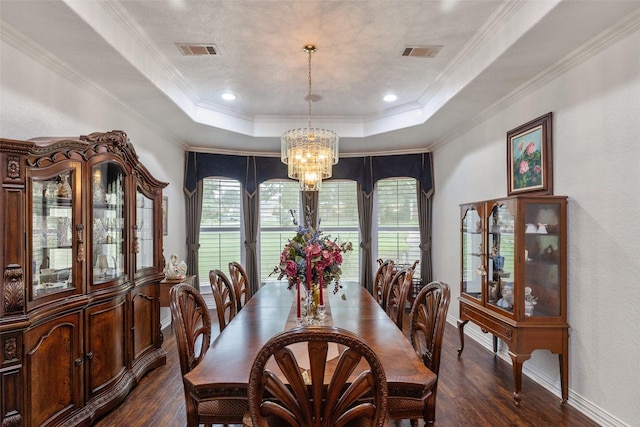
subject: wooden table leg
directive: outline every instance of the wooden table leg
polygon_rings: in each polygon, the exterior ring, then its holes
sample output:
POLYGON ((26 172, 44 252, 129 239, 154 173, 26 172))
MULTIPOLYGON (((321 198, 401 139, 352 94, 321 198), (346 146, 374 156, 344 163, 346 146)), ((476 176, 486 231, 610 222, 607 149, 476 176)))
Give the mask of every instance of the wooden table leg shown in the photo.
POLYGON ((458 329, 460 340, 461 345, 459 349, 458 350, 458 356, 460 356, 464 348, 464 327, 468 322, 468 320, 458 320, 457 325, 458 325, 458 329))
POLYGON ((513 398, 516 405, 520 405, 521 398, 520 394, 522 385, 522 371, 523 363, 531 357, 531 354, 517 354, 510 351, 509 350, 509 354, 512 360, 514 382, 515 390, 513 394, 513 398))

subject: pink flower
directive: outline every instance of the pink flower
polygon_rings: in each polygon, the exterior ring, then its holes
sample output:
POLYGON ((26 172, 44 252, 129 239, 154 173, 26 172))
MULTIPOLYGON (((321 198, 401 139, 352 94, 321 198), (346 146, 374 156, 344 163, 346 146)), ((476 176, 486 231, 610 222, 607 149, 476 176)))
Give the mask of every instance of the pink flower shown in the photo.
POLYGON ((309 244, 306 249, 306 254, 311 257, 313 258, 321 254, 322 250, 321 246, 319 244, 315 243, 313 244, 309 244))
POLYGON ((541 167, 540 165, 536 165, 534 168, 534 173, 538 175, 541 174, 541 167))
POLYGON ((297 265, 294 261, 290 260, 286 260, 286 272, 287 276, 291 277, 295 277, 297 274, 297 265))
POLYGON ((519 172, 520 174, 524 174, 529 170, 529 166, 528 162, 523 160, 523 161, 520 162, 519 168, 519 172))
POLYGON ((283 250, 280 256, 280 263, 282 264, 286 262, 289 253, 289 249, 288 245, 285 245, 283 250))
POLYGON ((533 154, 536 150, 535 144, 532 142, 531 142, 527 145, 526 150, 526 154, 529 155, 533 154))

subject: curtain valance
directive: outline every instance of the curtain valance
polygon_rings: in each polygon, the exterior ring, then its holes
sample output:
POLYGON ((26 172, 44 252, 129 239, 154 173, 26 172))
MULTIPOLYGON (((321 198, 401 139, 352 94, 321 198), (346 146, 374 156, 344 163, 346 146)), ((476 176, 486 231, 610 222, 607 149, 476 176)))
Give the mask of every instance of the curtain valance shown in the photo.
MULTIPOLYGON (((253 194, 261 183, 271 179, 287 178, 287 166, 282 163, 278 157, 243 156, 192 152, 187 152, 185 187, 186 193, 191 193, 195 190, 197 183, 205 178, 216 176, 236 179, 243 185, 249 194, 253 194)), ((382 179, 394 177, 407 177, 414 178, 420 182, 421 190, 426 193, 431 192, 433 184, 431 165, 431 153, 353 157, 341 158, 333 168, 333 179, 346 179, 355 181, 360 184, 363 192, 370 195, 376 182, 382 179)))

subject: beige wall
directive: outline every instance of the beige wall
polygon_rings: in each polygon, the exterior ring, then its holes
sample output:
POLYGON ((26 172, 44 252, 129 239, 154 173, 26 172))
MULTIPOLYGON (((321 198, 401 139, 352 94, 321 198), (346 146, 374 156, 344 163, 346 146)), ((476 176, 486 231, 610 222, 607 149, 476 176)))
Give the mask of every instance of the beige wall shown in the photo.
MULTIPOLYGON (((640 425, 640 407, 636 403, 640 390, 640 376, 637 358, 640 353, 640 334, 638 330, 640 286, 636 278, 640 269, 640 234, 638 226, 640 207, 640 54, 640 32, 636 32, 530 92, 435 152, 434 259, 434 277, 452 284, 454 297, 459 296, 459 204, 506 195, 506 131, 548 112, 553 111, 554 177, 555 194, 569 195, 569 252, 570 404, 578 407, 604 426, 640 425)), ((0 137, 26 139, 38 136, 76 136, 96 131, 121 129, 127 132, 141 159, 157 178, 168 182, 170 230, 165 239, 165 256, 175 253, 182 259, 186 256, 184 223, 183 176, 183 151, 179 141, 167 139, 148 123, 75 76, 64 77, 44 62, 37 62, 0 40, 0 137)), ((545 351, 539 351, 525 365, 525 372, 559 394, 558 358, 545 351)), ((466 330, 489 346, 489 337, 468 326, 466 330)), ((459 310, 454 298, 450 311, 450 320, 455 321, 459 310)), ((164 310, 163 325, 168 313, 164 310)))
MULTIPOLYGON (((578 407, 603 425, 640 425, 640 407, 636 404, 640 389, 639 357, 640 353, 640 335, 638 331, 640 288, 637 278, 640 271, 640 230, 638 226, 640 199, 640 31, 636 32, 530 92, 435 152, 434 247, 434 278, 452 284, 454 297, 459 296, 460 276, 459 204, 507 195, 506 132, 549 111, 553 112, 554 193, 569 196, 569 261, 568 266, 570 343, 569 404, 578 407)), ((535 351, 524 371, 559 395, 558 357, 546 351, 535 351)), ((470 325, 464 329, 490 347, 490 337, 470 325)), ((454 299, 449 313, 451 322, 458 318, 459 308, 454 299)))
MULTIPOLYGON (((169 234, 164 237, 164 254, 167 259, 174 252, 182 259, 186 258, 186 232, 184 221, 183 168, 184 149, 178 141, 167 139, 145 120, 108 97, 79 77, 67 72, 60 74, 61 70, 46 62, 39 62, 19 52, 12 46, 0 40, 0 137, 14 139, 28 139, 40 136, 66 136, 75 137, 98 131, 122 130, 127 133, 139 157, 155 178, 169 183, 163 193, 169 200, 169 234)), ((170 321, 169 309, 162 309, 162 323, 166 326, 170 321)))

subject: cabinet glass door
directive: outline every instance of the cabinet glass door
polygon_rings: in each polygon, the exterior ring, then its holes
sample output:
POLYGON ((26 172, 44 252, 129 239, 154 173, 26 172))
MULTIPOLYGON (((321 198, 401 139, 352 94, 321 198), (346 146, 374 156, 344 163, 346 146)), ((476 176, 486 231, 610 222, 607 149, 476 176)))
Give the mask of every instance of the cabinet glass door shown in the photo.
POLYGON ((125 240, 125 208, 124 204, 125 198, 125 175, 121 166, 112 162, 106 162, 93 166, 91 175, 92 185, 92 215, 93 223, 92 244, 93 285, 104 283, 125 275, 124 257, 125 240))
POLYGON ((51 294, 75 288, 73 267, 75 258, 73 248, 73 227, 76 222, 73 199, 78 171, 74 167, 62 171, 52 176, 34 176, 31 181, 31 207, 32 219, 30 236, 32 283, 32 298, 36 299, 51 294))
POLYGON ((492 305, 497 306, 513 314, 514 300, 515 251, 514 225, 515 221, 513 216, 506 205, 499 204, 492 207, 487 223, 488 225, 489 273, 487 302, 492 305))
POLYGON ((136 250, 136 271, 140 271, 146 269, 154 267, 154 200, 145 196, 143 193, 138 190, 136 196, 136 237, 137 241, 136 250))
POLYGON ((462 275, 461 292, 476 299, 480 299, 482 294, 482 289, 483 277, 486 276, 486 270, 484 266, 484 253, 482 227, 482 223, 480 215, 475 207, 467 208, 462 220, 462 275))
POLYGON ((526 227, 524 231, 525 236, 524 303, 526 317, 545 317, 561 315, 561 267, 560 262, 561 232, 559 228, 561 204, 549 203, 527 203, 525 211, 525 217, 526 227))

